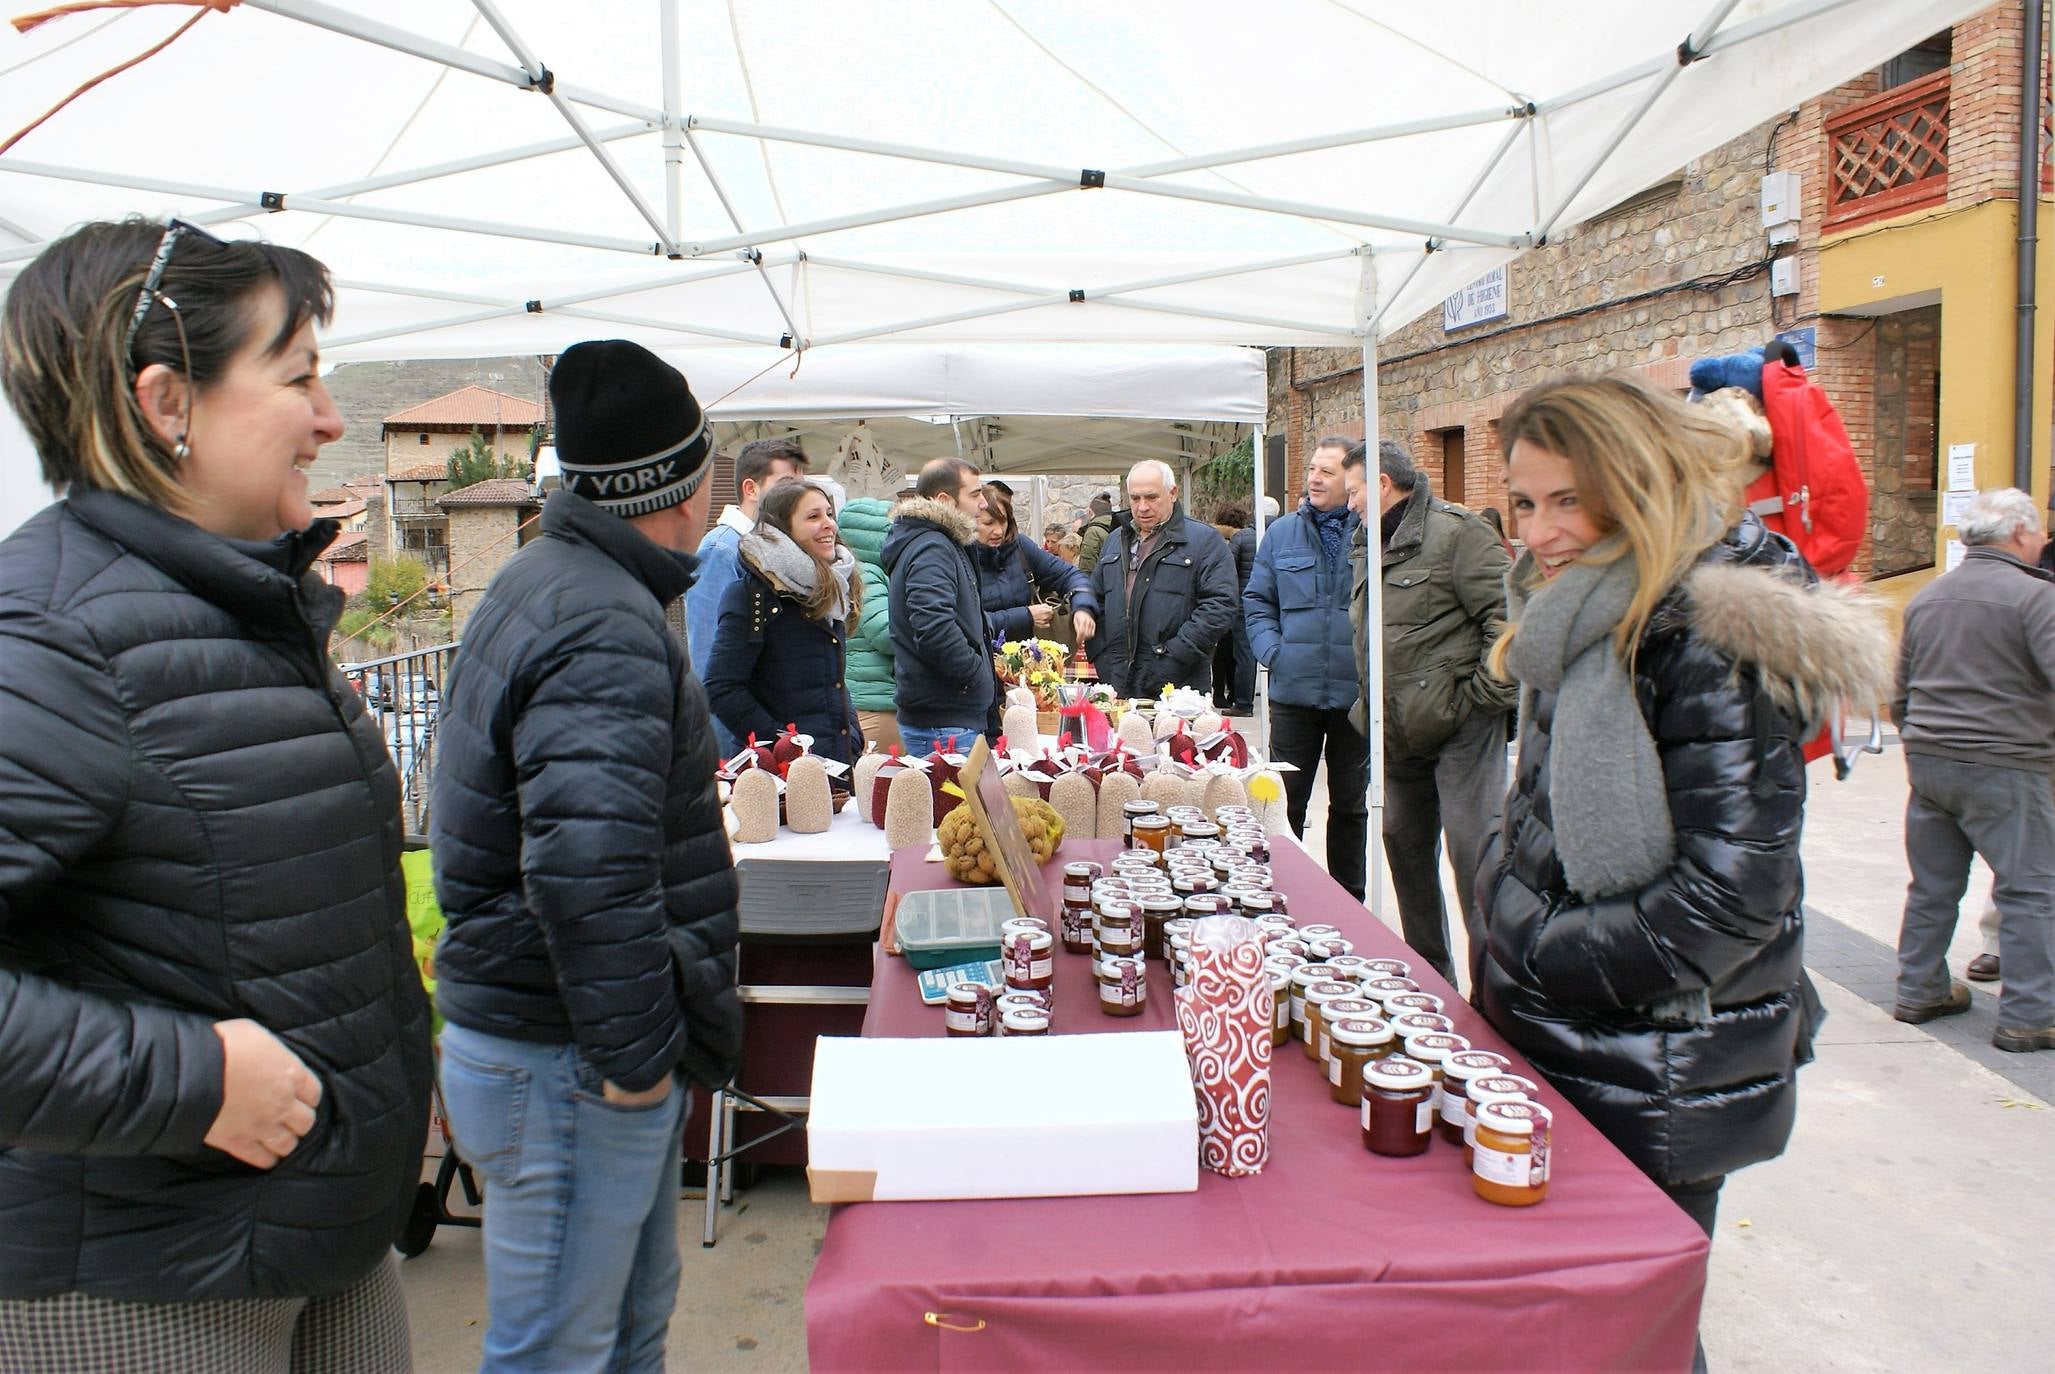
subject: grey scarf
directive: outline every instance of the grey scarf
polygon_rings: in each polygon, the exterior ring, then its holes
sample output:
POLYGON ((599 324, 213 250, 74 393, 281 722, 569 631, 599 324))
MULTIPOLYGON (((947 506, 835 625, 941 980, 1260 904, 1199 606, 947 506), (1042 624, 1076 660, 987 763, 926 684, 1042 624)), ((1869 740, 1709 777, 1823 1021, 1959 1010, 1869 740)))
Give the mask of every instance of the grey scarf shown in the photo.
MULTIPOLYGON (((781 592, 803 603, 814 595, 821 569, 820 562, 776 527, 760 523, 738 540, 738 552, 781 592)), ((838 623, 847 619, 851 603, 850 584, 857 571, 854 556, 846 546, 838 543, 831 569, 837 583, 824 619, 838 623)))
POLYGON ((1661 762, 1638 705, 1632 681, 1614 650, 1612 638, 1636 593, 1638 565, 1615 536, 1592 547, 1597 555, 1620 547, 1621 555, 1605 563, 1582 558, 1530 593, 1536 560, 1527 552, 1507 577, 1509 618, 1519 625, 1506 661, 1525 689, 1556 692, 1552 729, 1550 799, 1556 845, 1570 888, 1587 899, 1636 890, 1668 869, 1675 852, 1661 762))
MULTIPOLYGON (((1638 564, 1617 535, 1592 547, 1601 556, 1618 547, 1620 555, 1608 562, 1576 561, 1530 593, 1536 565, 1532 552, 1525 553, 1507 577, 1509 619, 1518 625, 1506 662, 1523 686, 1521 714, 1529 712, 1533 690, 1553 690, 1556 696, 1551 732, 1550 800, 1556 849, 1570 888, 1586 900, 1637 890, 1667 871, 1676 853, 1661 759, 1641 713, 1632 680, 1614 650, 1613 635, 1631 603, 1638 581, 1638 564)), ((1672 1025, 1708 1025, 1712 1015, 1707 991, 1700 989, 1666 998, 1643 1010, 1657 1023, 1672 1025)))

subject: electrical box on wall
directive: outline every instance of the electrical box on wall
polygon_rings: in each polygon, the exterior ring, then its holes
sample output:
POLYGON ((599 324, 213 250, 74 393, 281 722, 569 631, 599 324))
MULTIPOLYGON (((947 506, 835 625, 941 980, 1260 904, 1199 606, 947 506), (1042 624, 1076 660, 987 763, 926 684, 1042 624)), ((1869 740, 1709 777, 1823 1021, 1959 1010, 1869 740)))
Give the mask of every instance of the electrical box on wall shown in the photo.
POLYGON ((1778 171, 1767 174, 1761 179, 1760 196, 1761 222, 1768 241, 1772 246, 1796 241, 1798 234, 1801 180, 1796 172, 1778 171))
POLYGON ((1794 296, 1800 293, 1799 260, 1793 256, 1773 260, 1771 267, 1771 295, 1775 297, 1794 296))

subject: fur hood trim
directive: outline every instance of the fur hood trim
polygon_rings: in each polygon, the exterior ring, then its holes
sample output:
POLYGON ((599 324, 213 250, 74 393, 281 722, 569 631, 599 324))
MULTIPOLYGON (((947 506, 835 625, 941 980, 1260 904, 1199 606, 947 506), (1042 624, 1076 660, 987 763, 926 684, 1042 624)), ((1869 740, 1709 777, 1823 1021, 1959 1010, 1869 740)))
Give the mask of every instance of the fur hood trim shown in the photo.
POLYGON ((898 504, 892 511, 891 520, 895 523, 908 518, 925 520, 940 527, 951 535, 958 543, 968 546, 974 541, 976 533, 975 520, 952 504, 933 498, 914 497, 898 504))
POLYGON ((1843 704, 1859 711, 1889 700, 1895 685, 1896 664, 1893 638, 1878 600, 1863 590, 1834 580, 1807 585, 1771 568, 1711 561, 1696 568, 1686 578, 1689 623, 1703 640, 1743 666, 1755 667, 1772 702, 1815 725, 1843 704))

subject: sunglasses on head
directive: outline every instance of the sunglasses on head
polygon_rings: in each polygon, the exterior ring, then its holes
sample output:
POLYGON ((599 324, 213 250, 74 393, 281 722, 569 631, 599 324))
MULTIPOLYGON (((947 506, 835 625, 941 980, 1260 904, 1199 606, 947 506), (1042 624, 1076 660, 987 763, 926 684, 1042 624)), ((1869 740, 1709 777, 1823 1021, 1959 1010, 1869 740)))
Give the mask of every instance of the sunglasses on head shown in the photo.
MULTIPOLYGON (((139 293, 125 338, 124 354, 132 358, 136 339, 153 303, 160 301, 177 318, 178 305, 175 300, 163 294, 160 288, 176 243, 182 235, 189 234, 219 246, 222 241, 202 228, 174 216, 166 216, 164 230, 139 293)), ((183 345, 183 329, 181 321, 180 330, 183 345)))

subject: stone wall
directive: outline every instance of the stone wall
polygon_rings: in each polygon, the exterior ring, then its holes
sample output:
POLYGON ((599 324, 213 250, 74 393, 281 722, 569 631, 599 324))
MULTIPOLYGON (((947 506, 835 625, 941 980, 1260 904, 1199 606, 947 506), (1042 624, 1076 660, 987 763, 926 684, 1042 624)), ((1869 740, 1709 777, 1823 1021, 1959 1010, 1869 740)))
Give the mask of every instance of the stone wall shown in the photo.
POLYGON ((533 512, 526 507, 502 506, 460 506, 448 512, 450 562, 449 593, 451 612, 450 636, 461 640, 466 622, 492 578, 519 547, 518 525, 533 512))
POLYGON ((1940 307, 1930 307, 1883 317, 1876 324, 1874 342, 1874 461, 1870 519, 1873 576, 1888 576, 1932 566, 1935 556, 1938 493, 1936 489, 1940 307))

